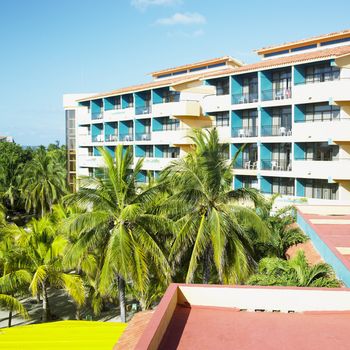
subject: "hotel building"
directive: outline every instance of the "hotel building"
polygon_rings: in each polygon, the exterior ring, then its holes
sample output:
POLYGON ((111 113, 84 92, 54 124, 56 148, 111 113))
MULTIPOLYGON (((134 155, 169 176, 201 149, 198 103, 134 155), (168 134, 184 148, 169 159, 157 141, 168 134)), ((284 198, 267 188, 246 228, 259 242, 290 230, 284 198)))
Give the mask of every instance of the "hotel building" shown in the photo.
POLYGON ((267 194, 279 193, 289 198, 303 197, 312 202, 323 200, 350 201, 350 30, 255 50, 262 60, 252 64, 243 64, 234 58, 227 56, 154 72, 151 82, 97 94, 65 95, 64 100, 67 123, 67 144, 71 154, 69 165, 71 185, 76 176, 92 176, 100 173, 104 163, 97 147, 104 146, 113 156, 116 145, 132 146, 135 162, 142 157, 145 161, 138 181, 146 182, 149 174, 155 176, 174 159, 185 155, 191 148, 191 141, 188 136, 193 128, 217 128, 221 142, 227 144, 227 157, 232 158, 241 147, 245 145, 234 166, 234 188, 254 187, 267 194))

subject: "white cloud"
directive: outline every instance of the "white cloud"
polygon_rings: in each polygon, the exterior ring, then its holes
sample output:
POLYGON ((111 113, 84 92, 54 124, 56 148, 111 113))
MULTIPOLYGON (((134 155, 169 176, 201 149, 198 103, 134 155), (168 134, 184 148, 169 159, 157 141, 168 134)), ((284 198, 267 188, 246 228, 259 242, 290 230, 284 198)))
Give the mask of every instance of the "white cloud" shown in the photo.
POLYGON ((153 6, 172 6, 177 5, 182 3, 182 0, 131 0, 131 5, 140 10, 146 10, 148 7, 153 6))
POLYGON ((166 25, 175 25, 179 24, 184 25, 198 24, 202 24, 206 23, 206 18, 202 15, 198 13, 190 13, 186 12, 188 13, 176 13, 170 17, 162 18, 158 19, 155 24, 166 25))

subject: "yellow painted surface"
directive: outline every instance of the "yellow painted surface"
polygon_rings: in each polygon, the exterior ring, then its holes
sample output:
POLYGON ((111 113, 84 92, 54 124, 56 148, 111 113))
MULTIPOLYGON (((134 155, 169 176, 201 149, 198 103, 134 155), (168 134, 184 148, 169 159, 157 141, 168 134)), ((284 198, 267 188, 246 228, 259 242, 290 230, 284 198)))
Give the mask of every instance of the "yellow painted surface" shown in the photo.
POLYGON ((93 350, 111 350, 123 332, 126 327, 126 323, 88 321, 62 321, 40 324, 21 326, 0 329, 0 350, 59 350, 93 350))

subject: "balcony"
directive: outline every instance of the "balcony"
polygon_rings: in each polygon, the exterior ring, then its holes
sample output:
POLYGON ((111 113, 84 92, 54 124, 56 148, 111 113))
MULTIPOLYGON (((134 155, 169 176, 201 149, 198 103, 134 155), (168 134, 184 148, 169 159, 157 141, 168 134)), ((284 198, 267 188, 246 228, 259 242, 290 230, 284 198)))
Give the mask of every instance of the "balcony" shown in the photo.
POLYGON ((231 99, 230 95, 223 95, 217 96, 219 95, 208 95, 203 97, 202 103, 203 109, 206 113, 224 111, 230 110, 231 106, 231 99))
POLYGON ((127 119, 132 119, 134 115, 134 108, 132 107, 128 108, 122 109, 117 109, 109 110, 104 112, 104 120, 107 121, 115 121, 127 119))
POLYGON ((318 102, 329 101, 329 100, 341 103, 343 101, 350 101, 350 96, 348 92, 350 91, 350 78, 341 78, 333 80, 322 81, 311 83, 300 83, 294 86, 294 99, 295 103, 318 102))
POLYGON ((232 103, 235 104, 240 104, 253 103, 258 102, 258 93, 240 93, 238 94, 233 94, 232 97, 232 103))
POLYGON ((111 135, 106 135, 105 137, 105 141, 108 142, 118 142, 118 135, 116 134, 109 134, 111 135))
POLYGON ((241 138, 253 137, 257 137, 258 135, 258 127, 233 127, 231 136, 234 138, 236 137, 241 138))
POLYGON ((134 140, 133 133, 132 131, 128 133, 120 133, 119 136, 119 140, 122 142, 130 142, 134 140))
POLYGON ((104 141, 104 137, 103 134, 100 134, 92 136, 92 142, 99 142, 99 143, 104 141))
POLYGON ((85 155, 87 156, 80 156, 78 159, 78 166, 81 167, 100 167, 104 166, 104 161, 102 156, 89 156, 85 155))
POLYGON ((257 161, 252 159, 246 158, 242 158, 244 159, 236 159, 236 161, 233 166, 234 169, 238 169, 253 170, 257 170, 257 161))
POLYGON ((279 100, 287 100, 291 99, 292 95, 292 89, 290 88, 285 88, 281 89, 276 89, 262 90, 261 95, 261 99, 262 101, 279 100))
POLYGON ((100 112, 91 112, 91 119, 94 120, 99 120, 103 118, 103 114, 102 111, 98 111, 100 112))
POLYGON ((291 161, 284 160, 262 159, 261 162, 261 170, 281 171, 290 171, 292 170, 292 166, 291 161))
MULTIPOLYGON (((160 158, 150 157, 146 157, 144 158, 143 159, 143 164, 142 169, 145 170, 150 170, 159 171, 170 165, 171 162, 175 160, 174 158, 160 158)), ((135 157, 134 160, 134 165, 136 165, 138 160, 142 158, 135 157)))
POLYGON ((151 139, 151 134, 147 132, 142 132, 144 133, 136 133, 135 136, 136 141, 150 141, 151 139))
POLYGON ((135 114, 138 115, 148 114, 152 112, 152 108, 149 104, 149 106, 143 106, 135 107, 135 114))
POLYGON ((317 119, 314 121, 296 121, 293 126, 293 129, 295 141, 310 141, 315 142, 320 141, 345 142, 349 142, 350 128, 350 120, 349 116, 344 118, 337 118, 330 120, 317 121, 317 119))
POLYGON ((154 141, 155 140, 160 143, 167 143, 171 142, 173 144, 189 144, 193 143, 189 138, 188 136, 191 132, 192 128, 176 128, 178 129, 170 130, 165 130, 153 131, 152 133, 154 141))
POLYGON ((261 136, 292 136, 292 130, 291 126, 270 125, 269 125, 263 125, 261 129, 261 136))
POLYGON ((179 117, 183 116, 186 117, 201 117, 201 107, 199 101, 195 100, 183 100, 178 102, 162 103, 157 104, 153 105, 153 113, 152 113, 154 117, 168 116, 179 117))
POLYGON ((293 175, 295 174, 296 177, 305 178, 316 178, 332 180, 350 180, 350 158, 339 158, 327 161, 328 160, 316 160, 310 159, 300 158, 293 161, 293 175))

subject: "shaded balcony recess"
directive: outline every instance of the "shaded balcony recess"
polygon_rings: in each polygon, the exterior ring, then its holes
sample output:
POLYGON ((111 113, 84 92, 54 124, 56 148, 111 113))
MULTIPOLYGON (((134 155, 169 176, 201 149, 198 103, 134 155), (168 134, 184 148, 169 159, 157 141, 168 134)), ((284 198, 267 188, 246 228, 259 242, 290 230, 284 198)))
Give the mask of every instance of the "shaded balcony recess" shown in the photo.
POLYGON ((246 188, 250 188, 259 189, 258 180, 256 176, 242 175, 235 175, 234 180, 234 187, 235 189, 246 188))
POLYGON ((105 123, 105 141, 110 142, 114 141, 118 141, 118 123, 116 122, 109 122, 105 123))
POLYGON ((232 102, 233 104, 258 102, 259 97, 258 94, 258 77, 257 73, 253 73, 247 74, 242 75, 232 76, 231 84, 232 102))
POLYGON ((350 120, 350 118, 340 118, 340 107, 335 105, 330 105, 327 103, 319 103, 317 104, 312 104, 296 105, 294 111, 294 120, 296 123, 307 122, 316 122, 331 121, 350 120))
POLYGON ((121 100, 121 96, 111 96, 113 97, 108 97, 103 99, 104 109, 106 111, 113 110, 117 110, 122 108, 121 100))
POLYGON ((103 100, 101 99, 97 100, 92 100, 91 103, 90 107, 91 113, 91 119, 95 120, 98 119, 102 119, 103 117, 103 100))
POLYGON ((170 119, 170 117, 160 117, 156 118, 153 118, 152 129, 154 131, 171 131, 180 130, 180 121, 176 119, 170 119))
POLYGON ((286 69, 272 70, 264 71, 260 72, 261 90, 261 101, 276 100, 280 100, 289 99, 292 97, 291 78, 291 68, 286 69))
POLYGON ((241 144, 231 144, 231 155, 233 159, 236 157, 236 161, 233 167, 237 169, 239 169, 256 170, 258 166, 258 153, 257 144, 255 143, 251 143, 249 144, 245 144, 244 146, 241 144))
POLYGON ((295 195, 295 179, 293 178, 275 177, 262 177, 261 182, 261 191, 266 194, 277 194, 293 196, 295 195))
POLYGON ((291 171, 292 169, 292 164, 290 160, 276 159, 262 159, 261 162, 261 170, 283 171, 291 171))
POLYGON ((318 179, 297 179, 296 195, 305 197, 310 198, 325 199, 334 200, 338 199, 339 193, 339 184, 335 183, 329 183, 328 180, 318 179))
POLYGON ((121 141, 125 141, 127 142, 132 141, 134 140, 133 133, 134 132, 129 132, 131 133, 120 133, 119 136, 119 140, 121 141))
POLYGON ((295 143, 294 158, 296 160, 322 161, 330 161, 339 160, 339 146, 335 145, 330 145, 326 142, 321 142, 315 143, 309 142, 311 143, 295 143))
POLYGON ((258 127, 233 127, 232 130, 232 137, 257 137, 258 135, 258 127))
POLYGON ((144 132, 140 133, 135 133, 135 137, 136 141, 150 141, 151 139, 151 133, 147 132, 144 132))
POLYGON ((330 61, 319 63, 315 63, 298 65, 294 66, 294 85, 319 83, 337 80, 341 79, 340 78, 340 68, 336 66, 334 60, 328 60, 330 61))
POLYGON ((216 90, 216 96, 229 95, 230 91, 230 81, 229 77, 225 77, 223 78, 219 78, 206 80, 205 83, 208 85, 215 86, 216 90))
POLYGON ((152 101, 151 95, 151 91, 142 91, 134 94, 135 104, 135 114, 137 115, 150 113, 152 109, 151 106, 151 99, 152 101))
POLYGON ((130 108, 134 107, 134 98, 133 94, 126 94, 121 96, 121 101, 122 109, 130 108))
POLYGON ((165 88, 161 88, 152 90, 152 103, 155 104, 165 103, 178 102, 180 101, 180 92, 176 91, 172 91, 169 87, 163 87, 165 88))
POLYGON ((292 134, 292 130, 291 126, 271 125, 263 125, 261 131, 261 136, 291 136, 292 134))

